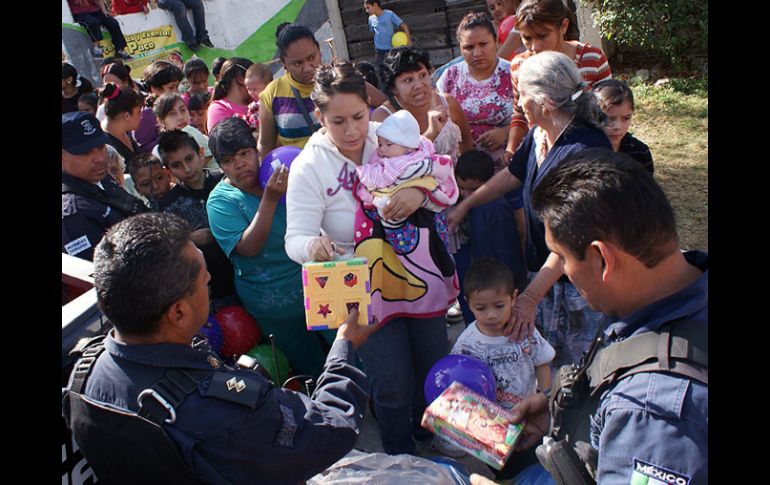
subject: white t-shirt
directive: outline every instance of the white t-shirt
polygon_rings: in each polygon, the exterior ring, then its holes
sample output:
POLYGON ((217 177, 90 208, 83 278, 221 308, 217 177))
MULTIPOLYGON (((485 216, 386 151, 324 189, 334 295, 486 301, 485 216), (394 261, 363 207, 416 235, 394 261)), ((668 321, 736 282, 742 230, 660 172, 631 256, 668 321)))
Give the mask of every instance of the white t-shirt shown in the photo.
POLYGON ((493 337, 485 335, 479 331, 474 320, 463 332, 458 338, 450 353, 455 354, 467 355, 478 358, 489 366, 495 376, 497 388, 497 401, 501 406, 510 409, 523 398, 536 392, 537 382, 535 372, 535 367, 551 362, 555 354, 553 347, 535 330, 533 335, 529 340, 522 343, 516 342, 509 342, 507 336, 501 336, 493 337))

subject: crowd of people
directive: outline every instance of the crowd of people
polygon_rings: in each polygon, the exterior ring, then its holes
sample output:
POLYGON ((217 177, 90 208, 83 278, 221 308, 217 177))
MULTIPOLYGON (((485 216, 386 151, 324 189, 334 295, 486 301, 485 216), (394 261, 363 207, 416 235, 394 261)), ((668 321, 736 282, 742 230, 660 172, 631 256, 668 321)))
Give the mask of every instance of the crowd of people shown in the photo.
MULTIPOLYGON (((509 479, 536 465, 535 444, 549 431, 547 398, 561 366, 588 369, 599 348, 663 328, 678 335, 681 319, 707 333, 707 256, 702 252, 679 252, 671 207, 654 178, 650 148, 628 132, 635 105, 630 87, 613 77, 602 49, 577 41, 575 14, 560 0, 487 1, 489 12, 469 12, 456 28, 461 57, 436 73, 427 52, 413 43, 387 50, 376 36, 377 64, 339 60, 324 65, 314 32, 299 24, 280 24, 275 42, 284 74, 274 78, 269 67, 237 56, 208 65, 194 56, 181 68, 169 61, 155 61, 135 80, 120 56, 104 60, 97 90, 68 63, 62 62, 62 252, 94 262, 100 307, 116 328, 102 342, 104 350, 83 387, 70 393, 73 407, 81 396, 144 415, 140 393, 173 368, 190 368, 191 396, 177 403, 177 423, 163 426, 192 474, 209 483, 241 482, 257 476, 275 484, 306 479, 335 462, 352 448, 370 394, 384 452, 415 454, 422 448, 458 458, 464 452, 420 426, 426 406, 422 387, 432 365, 451 352, 472 355, 489 364, 496 379, 498 403, 526 421, 523 435, 506 467, 493 471, 497 480, 509 479), (312 398, 279 388, 258 375, 228 367, 212 349, 189 346, 211 312, 229 304, 241 304, 285 354, 293 371, 315 377, 319 385, 312 398), (361 257, 368 259, 372 300, 370 326, 357 326, 355 309, 339 330, 307 331, 301 264, 361 257), (300 149, 289 168, 276 167, 267 180, 260 180, 261 161, 281 146, 300 149), (447 311, 458 304, 467 326, 455 343, 447 335, 447 311), (251 396, 227 394, 240 378, 251 396)), ((707 472, 707 381, 668 367, 624 376, 605 389, 585 440, 595 452, 592 460, 580 457, 599 483, 626 483, 654 468, 699 484, 707 472)), ((87 425, 79 437, 86 456, 115 434, 87 425)), ((187 24, 185 42, 209 45, 205 27, 197 25, 197 39, 187 24)), ((365 0, 364 9, 376 19, 385 14, 377 0, 365 0)), ((118 469, 94 462, 97 475, 119 477, 118 469)), ((407 25, 391 11, 389 32, 407 25)), ((160 0, 162 9, 192 4, 160 0)))

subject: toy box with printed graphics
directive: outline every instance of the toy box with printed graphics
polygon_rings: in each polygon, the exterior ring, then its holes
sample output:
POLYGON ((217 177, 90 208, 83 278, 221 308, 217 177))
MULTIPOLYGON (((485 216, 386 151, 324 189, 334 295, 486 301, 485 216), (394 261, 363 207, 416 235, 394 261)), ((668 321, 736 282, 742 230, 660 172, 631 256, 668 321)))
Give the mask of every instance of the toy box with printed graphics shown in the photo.
POLYGON ((421 422, 422 426, 437 435, 443 437, 484 462, 499 470, 503 468, 513 449, 515 443, 523 429, 522 425, 513 423, 511 413, 500 406, 455 381, 426 409, 421 422))
POLYGON ((323 262, 310 262, 303 264, 302 274, 307 330, 323 330, 337 328, 343 323, 351 308, 357 308, 359 312, 358 325, 370 325, 371 304, 368 260, 364 258, 353 258, 346 260, 323 262))

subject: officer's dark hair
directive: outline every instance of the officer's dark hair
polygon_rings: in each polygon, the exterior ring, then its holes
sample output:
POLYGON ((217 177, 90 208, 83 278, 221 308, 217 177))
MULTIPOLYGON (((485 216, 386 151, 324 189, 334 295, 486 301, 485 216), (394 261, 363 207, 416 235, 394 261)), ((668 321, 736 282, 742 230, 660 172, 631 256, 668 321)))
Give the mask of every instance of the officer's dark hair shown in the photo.
POLYGON ((190 79, 197 74, 204 74, 207 78, 209 75, 209 68, 203 60, 199 58, 193 58, 188 61, 184 64, 183 73, 185 78, 189 80, 190 79))
POLYGON ((494 163, 492 157, 487 153, 480 150, 473 149, 464 153, 458 158, 455 170, 455 176, 460 179, 467 180, 477 180, 485 182, 492 178, 494 174, 494 163))
POLYGON ((342 93, 358 95, 368 106, 368 97, 366 91, 366 87, 363 75, 355 69, 350 61, 345 60, 335 59, 331 65, 323 64, 317 69, 314 78, 314 87, 310 96, 313 102, 321 112, 325 112, 328 105, 329 100, 333 95, 342 93))
POLYGON ((177 151, 182 147, 186 145, 190 147, 195 153, 199 153, 199 145, 194 138, 185 132, 178 129, 161 132, 158 139, 158 150, 164 167, 169 167, 165 159, 165 154, 177 151))
POLYGON ((239 77, 244 78, 246 72, 253 62, 246 58, 232 57, 225 61, 221 69, 221 77, 215 84, 213 99, 217 100, 225 98, 229 92, 233 84, 239 77))
POLYGON ((290 45, 303 38, 312 41, 319 50, 320 46, 313 33, 308 27, 297 24, 289 24, 285 25, 281 24, 276 30, 276 45, 278 49, 280 59, 283 60, 286 55, 286 51, 290 45))
POLYGON ((73 78, 73 82, 76 82, 78 74, 76 68, 70 64, 66 62, 62 62, 62 79, 73 78))
POLYGON ((474 293, 486 290, 504 290, 506 294, 511 295, 515 292, 515 286, 513 274, 509 268, 505 264, 498 260, 493 258, 480 258, 474 260, 464 276, 463 289, 466 299, 472 298, 474 293))
POLYGON ((173 303, 193 292, 195 288, 195 281, 203 267, 198 262, 183 254, 190 240, 191 232, 188 223, 177 216, 167 213, 145 213, 125 219, 110 228, 95 249, 94 258, 94 281, 100 309, 121 334, 133 336, 149 336, 157 332, 160 319, 173 303))
POLYGON ((216 58, 212 61, 211 70, 212 75, 216 77, 220 74, 222 66, 227 59, 221 56, 216 58))
POLYGON ((598 240, 611 242, 643 263, 650 269, 679 248, 674 212, 664 192, 645 168, 627 155, 604 148, 593 148, 584 150, 572 155, 557 168, 546 175, 538 185, 532 196, 533 208, 549 229, 554 239, 573 253, 579 260, 583 260, 590 242, 598 240))
POLYGON ((133 179, 136 175, 136 174, 140 169, 150 165, 155 164, 161 167, 163 166, 161 161, 157 157, 151 153, 141 153, 134 156, 127 161, 126 165, 126 169, 133 179))
POLYGON ((98 92, 100 100, 104 101, 105 115, 109 120, 122 113, 131 113, 137 107, 141 107, 144 103, 144 98, 138 93, 130 89, 122 89, 117 85, 113 83, 106 83, 98 92))
POLYGON ((459 24, 456 31, 456 38, 459 45, 461 42, 461 37, 464 32, 477 28, 481 28, 486 30, 491 34, 493 38, 496 38, 495 28, 491 16, 485 11, 470 11, 462 19, 459 24))
POLYGON ((389 51, 383 62, 384 68, 381 73, 382 91, 388 96, 392 96, 392 92, 396 78, 402 74, 419 71, 423 66, 430 72, 432 67, 429 53, 423 49, 410 46, 402 46, 389 51))

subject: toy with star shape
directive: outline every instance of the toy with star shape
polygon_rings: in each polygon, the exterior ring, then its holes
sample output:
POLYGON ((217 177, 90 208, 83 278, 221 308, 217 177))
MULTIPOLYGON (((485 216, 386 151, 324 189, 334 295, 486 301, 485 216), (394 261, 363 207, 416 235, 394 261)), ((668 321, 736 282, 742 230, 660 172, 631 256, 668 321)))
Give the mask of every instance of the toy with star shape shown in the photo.
POLYGON ((358 325, 370 325, 370 302, 371 304, 368 263, 366 258, 354 258, 347 260, 324 262, 310 262, 303 265, 302 273, 305 304, 307 330, 321 330, 338 328, 353 308, 359 309, 358 325))

